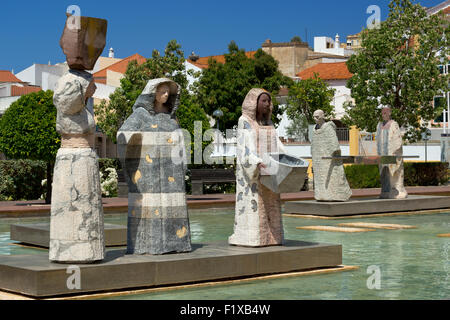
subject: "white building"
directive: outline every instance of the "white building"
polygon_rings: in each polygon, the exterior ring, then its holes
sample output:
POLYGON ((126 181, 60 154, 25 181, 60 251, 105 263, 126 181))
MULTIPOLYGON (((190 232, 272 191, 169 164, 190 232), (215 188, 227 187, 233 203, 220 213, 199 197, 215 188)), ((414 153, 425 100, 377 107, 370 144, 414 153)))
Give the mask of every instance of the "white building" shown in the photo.
POLYGON ((0 116, 8 109, 11 104, 19 99, 22 95, 34 92, 40 91, 42 89, 38 86, 32 86, 16 77, 12 72, 8 71, 0 70, 0 116))
POLYGON ((26 82, 32 85, 41 87, 43 91, 50 90, 54 90, 59 79, 68 69, 67 63, 59 63, 55 65, 38 64, 34 64, 20 72, 16 74, 16 77, 20 79, 21 81, 26 82))
POLYGON ((348 49, 341 47, 340 38, 340 37, 337 33, 334 40, 332 38, 323 36, 321 37, 314 37, 314 52, 320 53, 324 53, 343 56, 348 56, 354 53, 354 51, 350 49, 348 49))

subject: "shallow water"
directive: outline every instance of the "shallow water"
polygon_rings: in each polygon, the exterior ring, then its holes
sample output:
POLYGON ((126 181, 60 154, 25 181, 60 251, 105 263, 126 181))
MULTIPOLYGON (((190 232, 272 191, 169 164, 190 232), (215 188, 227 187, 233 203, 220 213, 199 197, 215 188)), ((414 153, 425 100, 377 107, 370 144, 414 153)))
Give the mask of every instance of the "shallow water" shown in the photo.
MULTIPOLYGON (((450 232, 450 212, 445 213, 331 220, 290 217, 283 217, 285 239, 341 244, 343 245, 343 265, 359 266, 358 270, 337 273, 245 282, 236 284, 220 285, 198 288, 174 290, 136 295, 126 295, 112 299, 177 299, 200 300, 216 299, 223 300, 229 299, 258 300, 281 299, 285 300, 298 299, 450 299, 450 238, 441 238, 436 235, 450 232), (299 226, 316 225, 329 225, 334 226, 346 222, 367 222, 400 224, 416 226, 418 229, 390 230, 379 229, 369 232, 345 233, 295 229, 299 226), (380 289, 369 289, 373 273, 367 273, 369 267, 380 270, 380 289)), ((190 216, 192 243, 199 243, 225 241, 232 232, 234 217, 233 209, 212 210, 190 210, 190 216)), ((0 219, 0 254, 12 255, 40 253, 43 249, 26 248, 13 244, 9 237, 9 224, 14 223, 34 223, 48 221, 48 218, 31 219, 0 219)), ((105 222, 126 225, 126 214, 105 215, 105 222)))

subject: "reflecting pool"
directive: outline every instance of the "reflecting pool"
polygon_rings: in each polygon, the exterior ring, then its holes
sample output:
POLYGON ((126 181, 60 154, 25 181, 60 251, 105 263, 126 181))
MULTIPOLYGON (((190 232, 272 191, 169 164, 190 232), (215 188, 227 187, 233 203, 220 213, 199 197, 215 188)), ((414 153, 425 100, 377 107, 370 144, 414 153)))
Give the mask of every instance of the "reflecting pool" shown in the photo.
MULTIPOLYGON (((285 238, 315 242, 343 244, 343 265, 359 266, 359 270, 326 274, 263 280, 248 281, 234 284, 219 285, 163 291, 134 295, 115 296, 111 299, 186 299, 190 300, 225 299, 262 299, 266 300, 275 299, 289 300, 308 299, 450 299, 450 238, 439 237, 436 235, 450 232, 450 211, 445 213, 387 216, 343 219, 318 219, 283 216, 285 238), (317 231, 296 229, 296 227, 312 225, 324 225, 335 226, 347 222, 368 222, 398 224, 416 226, 416 229, 387 230, 379 229, 370 232, 348 233, 317 231), (380 270, 379 289, 373 287, 374 274, 368 270, 380 270)), ((225 241, 232 232, 234 217, 234 209, 212 209, 208 210, 190 210, 191 235, 193 243, 225 241)), ((9 225, 17 223, 35 223, 48 221, 48 218, 26 218, 22 219, 0 219, 0 254, 7 255, 42 253, 42 249, 25 247, 14 244, 9 237, 9 225)), ((126 225, 126 214, 109 214, 105 216, 105 223, 126 225)))

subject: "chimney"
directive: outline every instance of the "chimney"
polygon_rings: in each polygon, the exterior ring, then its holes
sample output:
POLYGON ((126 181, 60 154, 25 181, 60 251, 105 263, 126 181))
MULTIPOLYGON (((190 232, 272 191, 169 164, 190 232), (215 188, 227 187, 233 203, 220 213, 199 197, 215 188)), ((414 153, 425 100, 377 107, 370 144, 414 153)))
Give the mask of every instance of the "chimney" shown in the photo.
POLYGON ((337 34, 336 33, 335 40, 335 48, 340 48, 340 36, 337 34))
POLYGON ((111 58, 114 58, 114 50, 115 49, 111 48, 109 50, 109 56, 107 57, 111 58))
POLYGON ((194 62, 198 60, 199 58, 199 56, 195 54, 195 53, 193 50, 191 54, 188 58, 188 59, 194 62))
POLYGON ((14 76, 14 69, 12 69, 11 72, 14 76))

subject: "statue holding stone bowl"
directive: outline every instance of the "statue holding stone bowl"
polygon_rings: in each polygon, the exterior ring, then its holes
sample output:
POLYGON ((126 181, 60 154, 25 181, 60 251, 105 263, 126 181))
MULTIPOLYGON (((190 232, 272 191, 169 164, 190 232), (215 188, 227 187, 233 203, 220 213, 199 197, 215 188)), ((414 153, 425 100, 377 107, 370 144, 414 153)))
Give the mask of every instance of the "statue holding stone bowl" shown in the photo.
POLYGON ((333 157, 341 157, 341 151, 336 132, 336 126, 332 121, 326 122, 324 116, 323 110, 316 110, 313 115, 316 125, 313 131, 311 144, 312 164, 314 176, 314 196, 317 201, 346 201, 351 197, 352 193, 346 178, 342 159, 331 159, 333 157), (329 158, 325 160, 324 157, 329 158))
POLYGON ((281 212, 280 187, 287 181, 300 191, 305 179, 307 165, 302 160, 286 155, 284 147, 278 137, 271 120, 273 106, 270 94, 266 90, 253 88, 249 91, 242 105, 242 115, 238 121, 237 144, 236 187, 236 199, 234 233, 229 237, 228 244, 253 247, 259 247, 277 245, 282 245, 284 240, 281 212), (296 161, 302 162, 302 177, 295 177, 291 174, 298 163, 296 161), (287 165, 280 164, 281 159, 294 161, 287 165))
POLYGON ((127 254, 162 254, 172 252, 191 252, 190 230, 185 191, 185 177, 186 163, 184 144, 184 138, 176 119, 176 110, 179 104, 180 86, 173 81, 165 78, 149 80, 143 91, 134 104, 132 113, 119 130, 117 135, 118 153, 127 180, 129 192, 128 197, 129 206, 128 213, 127 248, 127 254))
POLYGON ((381 182, 381 191, 380 198, 389 199, 402 199, 407 198, 407 193, 404 187, 404 175, 403 160, 402 135, 398 123, 391 119, 391 107, 383 106, 381 110, 383 122, 378 123, 376 135, 377 151, 379 156, 397 156, 396 163, 386 164, 380 163, 379 167, 381 182))

